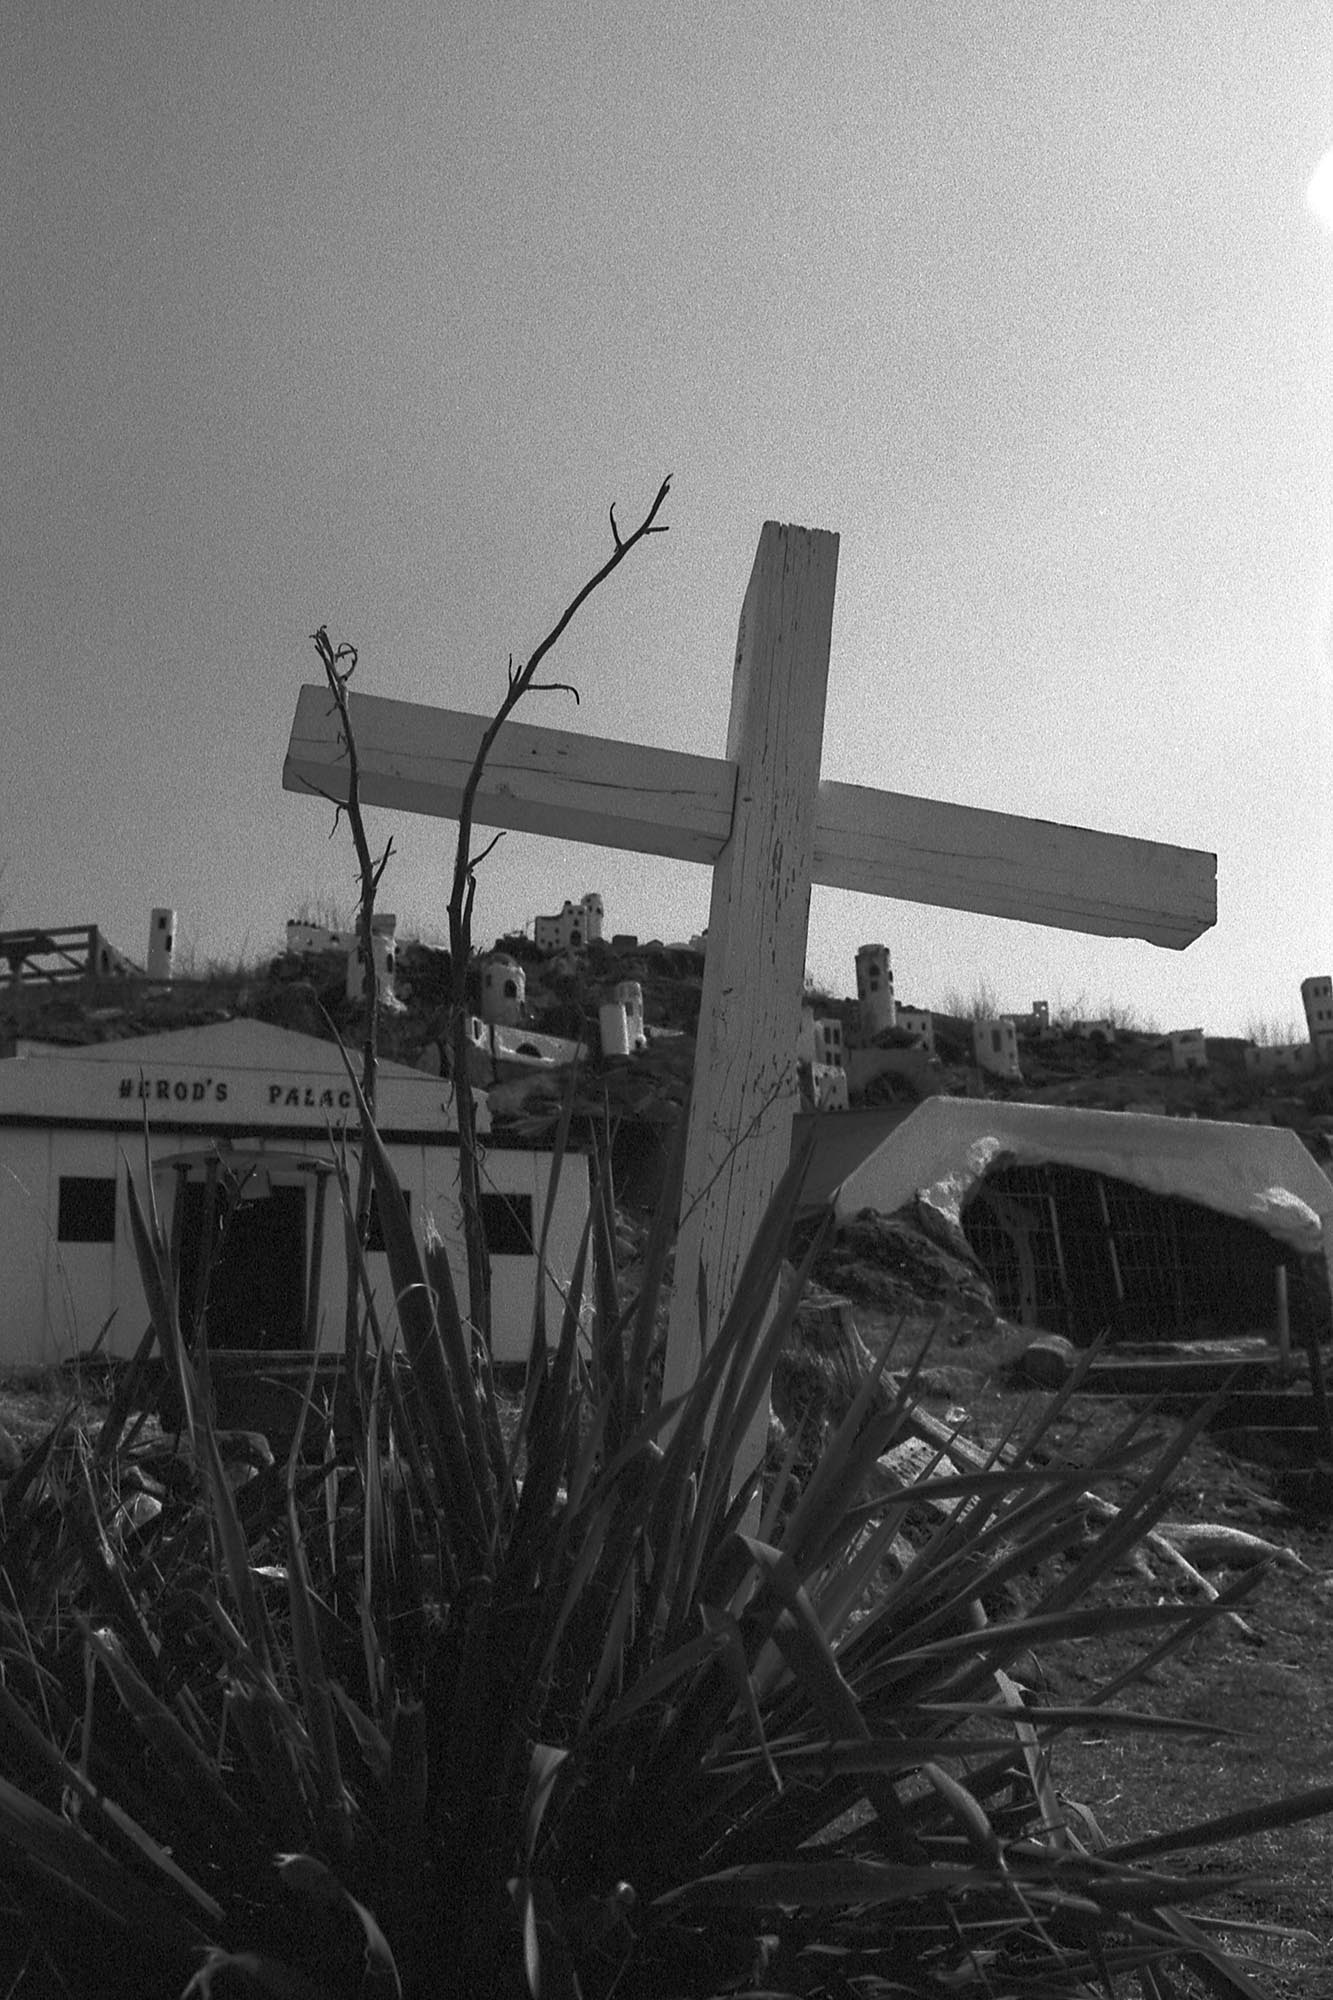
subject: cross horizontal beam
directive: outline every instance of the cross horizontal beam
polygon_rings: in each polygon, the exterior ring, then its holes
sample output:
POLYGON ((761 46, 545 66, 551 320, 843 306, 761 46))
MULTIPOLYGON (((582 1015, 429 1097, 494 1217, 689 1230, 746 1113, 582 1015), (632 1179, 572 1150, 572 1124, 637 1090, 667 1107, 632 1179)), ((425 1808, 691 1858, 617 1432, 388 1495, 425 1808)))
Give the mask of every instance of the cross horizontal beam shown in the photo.
MULTIPOLYGON (((1214 855, 1119 835, 825 780, 819 784, 813 880, 824 885, 1101 935, 1134 937, 1179 950, 1217 921, 1214 855)), ((715 863, 731 832, 737 769, 729 761, 512 722, 503 726, 488 759, 474 811, 476 823, 708 864, 715 863)), ((349 696, 363 803, 454 819, 488 718, 370 695, 349 696)), ((283 788, 346 801, 347 764, 328 688, 311 684, 301 688, 283 772, 283 788)))

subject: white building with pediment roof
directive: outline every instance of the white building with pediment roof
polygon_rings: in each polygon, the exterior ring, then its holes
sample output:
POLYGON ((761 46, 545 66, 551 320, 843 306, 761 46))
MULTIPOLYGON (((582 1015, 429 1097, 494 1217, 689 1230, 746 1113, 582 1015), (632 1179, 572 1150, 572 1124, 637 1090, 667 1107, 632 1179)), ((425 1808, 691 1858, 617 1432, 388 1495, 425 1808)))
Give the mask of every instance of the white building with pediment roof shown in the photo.
MULTIPOLYGON (((334 1160, 340 1133, 356 1142, 356 1099, 337 1045, 254 1021, 238 1021, 75 1048, 25 1044, 0 1066, 0 1366, 47 1367, 91 1347, 108 1319, 105 1352, 130 1355, 149 1319, 130 1232, 125 1180, 151 1192, 179 1257, 183 1318, 192 1327, 205 1244, 228 1215, 213 1255, 206 1314, 211 1344, 236 1348, 343 1347, 343 1233, 334 1160)), ((418 1239, 429 1217, 449 1250, 460 1300, 468 1293, 457 1187, 457 1128, 450 1081, 388 1061, 378 1069, 378 1127, 405 1193, 418 1239)), ((499 1362, 523 1361, 530 1342, 537 1239, 547 1198, 552 1155, 487 1134, 486 1104, 480 1099, 485 1215, 492 1256, 493 1353, 499 1362)), ((547 1323, 558 1330, 589 1197, 586 1161, 576 1153, 562 1168, 547 1245, 547 1323)), ((368 1259, 385 1327, 394 1320, 389 1275, 376 1226, 368 1259)))

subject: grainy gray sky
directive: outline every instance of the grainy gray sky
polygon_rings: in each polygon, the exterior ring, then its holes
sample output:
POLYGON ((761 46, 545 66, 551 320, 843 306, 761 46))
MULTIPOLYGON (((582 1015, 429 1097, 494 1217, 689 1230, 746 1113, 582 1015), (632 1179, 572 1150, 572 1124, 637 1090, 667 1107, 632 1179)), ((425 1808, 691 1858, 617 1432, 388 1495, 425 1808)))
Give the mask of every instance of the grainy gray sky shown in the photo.
MULTIPOLYGON (((1122 1003, 1159 1022, 1228 1031, 1299 1015, 1299 979, 1333 967, 1329 714, 1333 459, 1333 241, 1306 208, 1306 184, 1333 140, 1333 22, 1322 0, 1140 0, 844 4, 377 4, 11 0, 0 15, 2 181, 0 923, 99 922, 125 950, 143 952, 150 905, 172 903, 198 960, 270 949, 302 905, 352 902, 351 850, 323 807, 280 791, 280 762, 316 624, 360 645, 359 688, 473 710, 495 705, 509 651, 524 655, 605 551, 609 501, 631 522, 671 470, 670 534, 647 543, 576 625, 555 664, 583 695, 534 701, 529 720, 721 754, 738 610, 764 518, 838 529, 842 538, 824 766, 826 775, 1217 850, 1220 924, 1185 954, 816 890, 808 960, 818 978, 847 991, 858 941, 890 943, 902 997, 927 1005, 986 980, 1006 1005, 1122 1003)), ((485 870, 477 927, 486 936, 600 887, 611 928, 684 937, 707 919, 703 871, 509 835, 485 870)), ((445 825, 376 813, 400 847, 382 898, 406 929, 439 930, 452 842, 445 825)))

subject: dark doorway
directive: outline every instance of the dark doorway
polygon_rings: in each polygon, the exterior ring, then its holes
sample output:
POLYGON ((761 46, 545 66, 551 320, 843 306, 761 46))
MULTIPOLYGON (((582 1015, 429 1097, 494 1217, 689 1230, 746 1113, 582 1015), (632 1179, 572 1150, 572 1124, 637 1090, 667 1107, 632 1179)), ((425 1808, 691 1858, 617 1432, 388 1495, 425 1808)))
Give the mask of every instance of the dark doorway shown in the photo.
MULTIPOLYGON (((1052 1163, 999 1169, 986 1177, 963 1209, 963 1225, 968 1241, 992 1280, 1002 1314, 1085 1343, 1102 1333, 1142 1341, 1267 1332, 1276 1322, 1276 1265, 1299 1261, 1252 1222, 1213 1211, 1186 1198, 1155 1193, 1108 1176, 1052 1163)), ((1293 1288, 1292 1325, 1300 1326, 1307 1305, 1293 1288)))
MULTIPOLYGON (((210 1347, 256 1349, 298 1348, 305 1342, 306 1186, 276 1185, 252 1198, 233 1199, 224 1179, 216 1188, 212 1254, 208 1285, 206 1327, 210 1347)), ((178 1188, 181 1316, 187 1338, 193 1338, 208 1194, 204 1181, 186 1181, 178 1188)))

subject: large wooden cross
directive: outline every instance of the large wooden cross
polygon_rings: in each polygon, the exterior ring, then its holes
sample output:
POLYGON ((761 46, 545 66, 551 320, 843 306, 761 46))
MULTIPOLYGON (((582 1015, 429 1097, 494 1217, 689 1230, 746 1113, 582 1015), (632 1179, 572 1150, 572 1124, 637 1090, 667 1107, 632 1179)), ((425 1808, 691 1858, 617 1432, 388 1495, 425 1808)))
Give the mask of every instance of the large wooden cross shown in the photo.
MULTIPOLYGON (((1215 922, 1215 857, 1202 852, 820 779, 838 537, 830 532, 766 523, 740 618, 726 756, 710 758, 515 723, 504 726, 489 759, 474 813, 478 823, 705 863, 713 867, 713 882, 665 1384, 668 1394, 685 1386, 697 1366, 699 1273, 715 1320, 727 1301, 756 1226, 788 1161, 811 883, 1182 948, 1215 922)), ((454 818, 488 718, 355 693, 350 700, 363 802, 454 818)), ((345 799, 346 761, 328 688, 312 684, 300 690, 282 781, 286 789, 345 799)), ((893 688, 885 686, 885 717, 892 723, 893 688)))

